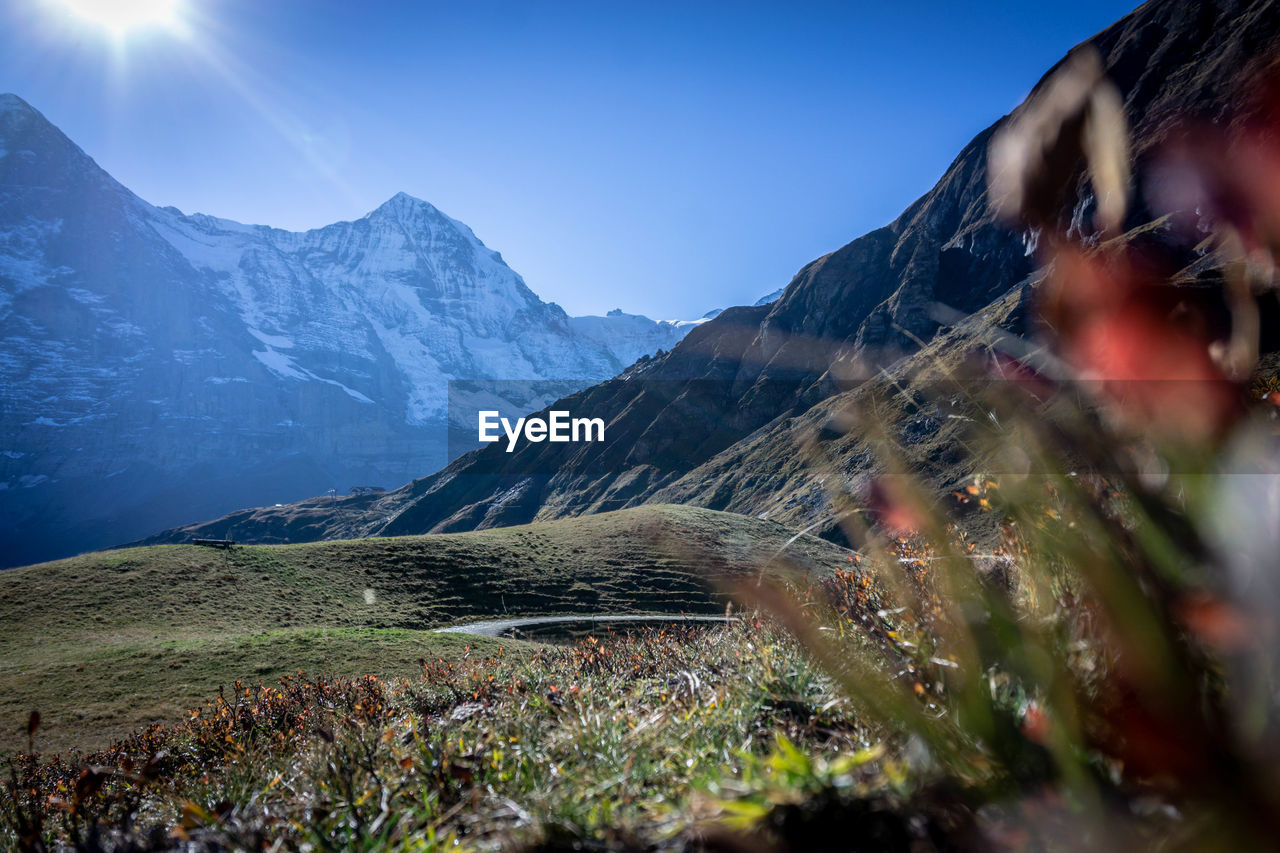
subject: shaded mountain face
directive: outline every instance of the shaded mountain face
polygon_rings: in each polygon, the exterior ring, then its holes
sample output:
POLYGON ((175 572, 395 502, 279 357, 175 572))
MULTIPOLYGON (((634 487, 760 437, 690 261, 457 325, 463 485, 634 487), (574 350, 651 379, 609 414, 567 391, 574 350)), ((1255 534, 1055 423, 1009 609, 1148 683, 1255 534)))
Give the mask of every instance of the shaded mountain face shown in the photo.
POLYGON ((521 379, 496 406, 521 415, 569 392, 616 374, 641 356, 674 346, 689 327, 635 316, 571 319, 556 304, 542 302, 507 265, 466 227, 425 202, 400 194, 363 218, 297 234, 148 205, 114 180, 39 113, 15 95, 0 95, 0 367, 0 565, 12 565, 115 544, 164 527, 254 504, 284 502, 355 486, 394 487, 447 463, 448 381, 455 379, 521 379))
MULTIPOLYGON (((191 529, 166 533, 153 541, 180 539, 194 532, 268 541, 483 528, 667 500, 778 518, 796 525, 820 524, 827 512, 821 487, 798 453, 798 434, 815 430, 868 369, 909 364, 923 344, 933 348, 966 345, 999 324, 1019 331, 1026 316, 1026 296, 1034 285, 1034 233, 1016 233, 997 221, 987 199, 987 148, 1007 116, 969 142, 933 189, 892 222, 805 266, 775 302, 724 311, 692 331, 672 352, 555 404, 559 408, 606 419, 608 440, 568 452, 545 445, 527 445, 506 456, 497 445, 460 458, 442 471, 384 496, 340 502, 336 510, 316 503, 239 513, 191 529), (969 318, 939 337, 937 304, 969 318)), ((1147 158, 1187 117, 1220 122, 1236 108, 1245 72, 1280 47, 1280 10, 1274 0, 1187 3, 1153 0, 1090 40, 1120 92, 1134 138, 1136 186, 1127 227, 1137 228, 1152 219, 1144 205, 1147 158)), ((1062 210, 1063 222, 1087 230, 1095 204, 1082 177, 1074 201, 1062 210)), ((870 464, 853 446, 844 448, 846 472, 854 478, 870 464)), ((1174 246, 1173 250, 1194 258, 1193 246, 1174 246)))

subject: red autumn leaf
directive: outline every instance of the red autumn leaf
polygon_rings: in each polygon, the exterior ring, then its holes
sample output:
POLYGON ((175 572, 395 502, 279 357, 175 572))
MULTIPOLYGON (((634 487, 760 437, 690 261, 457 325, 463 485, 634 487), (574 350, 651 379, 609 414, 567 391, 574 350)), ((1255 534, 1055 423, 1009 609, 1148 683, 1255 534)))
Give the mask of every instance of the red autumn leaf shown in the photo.
POLYGON ((1237 417, 1241 408, 1238 388, 1223 375, 1211 356, 1208 337, 1192 325, 1175 319, 1170 313, 1171 287, 1134 252, 1092 254, 1063 250, 1041 292, 1042 315, 1056 340, 1058 352, 1129 426, 1194 441, 1203 441, 1221 434, 1237 417))
POLYGON ((1046 744, 1049 736, 1050 726, 1047 714, 1037 705, 1033 703, 1028 706, 1024 714, 1022 725, 1022 732, 1029 740, 1041 744, 1046 744))
POLYGON ((1179 620, 1197 637, 1206 643, 1224 651, 1237 651, 1248 644, 1253 631, 1246 616, 1237 609, 1221 599, 1203 594, 1185 597, 1175 609, 1179 620))
POLYGON ((867 491, 866 505, 880 526, 891 536, 902 537, 914 535, 924 527, 926 520, 910 500, 889 478, 875 478, 867 491))

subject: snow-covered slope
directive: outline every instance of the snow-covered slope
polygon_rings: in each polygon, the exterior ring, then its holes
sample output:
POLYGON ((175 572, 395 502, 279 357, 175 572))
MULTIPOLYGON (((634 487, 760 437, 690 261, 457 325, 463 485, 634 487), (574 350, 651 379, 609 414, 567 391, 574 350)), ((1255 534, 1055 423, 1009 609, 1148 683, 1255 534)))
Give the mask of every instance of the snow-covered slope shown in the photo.
POLYGON ((773 303, 780 299, 785 291, 785 286, 784 288, 780 288, 758 299, 753 305, 756 306, 760 306, 773 303))
POLYGON ((616 360, 629 365, 644 355, 652 355, 659 349, 668 350, 702 320, 689 321, 677 320, 656 322, 642 315, 627 314, 616 308, 603 316, 590 315, 569 318, 570 328, 581 337, 592 341, 612 354, 616 360))
POLYGON ((577 333, 576 321, 556 305, 542 302, 495 252, 485 247, 469 228, 426 203, 401 193, 362 219, 297 233, 154 208, 146 223, 212 282, 238 314, 246 330, 258 341, 252 355, 279 379, 329 383, 361 403, 397 401, 408 425, 431 424, 447 415, 446 382, 451 379, 554 379, 580 383, 614 375, 641 355, 680 339, 670 325, 635 316, 607 319, 598 337, 577 333), (382 361, 391 365, 404 388, 378 380, 373 366, 382 361))
POLYGON ((538 380, 505 384, 504 409, 527 411, 619 372, 640 356, 670 348, 690 327, 629 315, 570 319, 556 304, 544 302, 466 226, 426 203, 401 193, 361 219, 298 233, 155 207, 132 195, 20 97, 0 94, 0 473, 0 508, 8 522, 0 535, 0 566, 122 542, 165 527, 238 508, 368 485, 394 487, 446 463, 449 380, 538 380))

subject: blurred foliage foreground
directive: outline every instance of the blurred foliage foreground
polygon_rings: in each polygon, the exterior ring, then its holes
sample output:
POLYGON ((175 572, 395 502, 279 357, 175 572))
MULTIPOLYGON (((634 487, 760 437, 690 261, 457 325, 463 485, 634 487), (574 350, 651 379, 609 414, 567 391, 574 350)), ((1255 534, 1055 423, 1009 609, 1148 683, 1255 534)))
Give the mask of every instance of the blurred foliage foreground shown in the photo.
POLYGON ((748 615, 727 628, 655 630, 538 652, 422 662, 421 677, 399 681, 288 678, 275 687, 236 685, 178 727, 152 727, 96 755, 14 760, 0 805, 5 843, 29 849, 436 849, 441 848, 786 850, 1039 849, 1260 849, 1280 840, 1280 769, 1276 637, 1280 600, 1280 462, 1275 425, 1280 388, 1258 365, 1264 326, 1257 297, 1274 289, 1280 215, 1280 86, 1264 76, 1252 108, 1225 132, 1191 128, 1163 151, 1161 189, 1150 202, 1167 233, 1192 228, 1200 272, 1168 268, 1156 245, 1125 231, 1130 157, 1122 112, 1094 57, 1078 53, 993 142, 991 196, 997 211, 1034 237, 1046 274, 1036 289, 1037 341, 1019 339, 943 365, 924 386, 864 394, 841 422, 877 442, 882 473, 854 498, 816 437, 807 449, 814 465, 831 469, 830 498, 859 556, 831 577, 740 584, 735 589, 748 615), (892 427, 903 406, 945 408, 969 422, 973 478, 941 498, 917 482, 892 427), (1093 226, 1064 213, 1083 189, 1093 226), (1220 305, 1218 322, 1208 322, 1202 304, 1220 305))

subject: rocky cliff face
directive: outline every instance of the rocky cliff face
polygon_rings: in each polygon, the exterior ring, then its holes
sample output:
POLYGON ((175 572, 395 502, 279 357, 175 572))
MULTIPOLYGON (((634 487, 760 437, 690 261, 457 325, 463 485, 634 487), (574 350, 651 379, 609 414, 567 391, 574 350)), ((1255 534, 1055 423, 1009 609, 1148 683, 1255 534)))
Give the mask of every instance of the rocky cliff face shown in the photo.
POLYGON ((150 206, 115 181, 33 108, 14 95, 2 95, 0 103, 0 458, 0 565, 12 565, 126 541, 156 529, 249 505, 284 502, 354 486, 394 487, 447 462, 448 381, 456 379, 537 380, 507 384, 499 408, 523 414, 565 393, 615 375, 641 356, 674 346, 689 327, 632 315, 571 319, 556 304, 542 302, 507 265, 466 227, 425 202, 400 194, 361 219, 299 234, 150 206))
MULTIPOLYGON (((1035 233, 1016 233, 997 222, 987 198, 987 147, 1006 116, 967 144, 936 186, 894 221, 803 267, 775 303, 727 310, 694 330, 671 353, 558 404, 607 419, 609 440, 568 455, 546 445, 529 446, 505 456, 495 447, 460 458, 443 471, 382 497, 362 514, 312 516, 309 535, 343 536, 457 530, 623 507, 652 500, 675 500, 743 512, 781 511, 789 523, 813 524, 816 502, 797 498, 778 511, 779 495, 810 492, 795 454, 792 423, 820 424, 825 404, 867 370, 897 363, 939 334, 938 304, 977 323, 1018 324, 1022 293, 1031 284, 1035 233)), ((1090 40, 1123 98, 1134 137, 1138 181, 1129 226, 1147 222, 1144 160, 1183 115, 1219 122, 1233 109, 1244 72, 1280 47, 1280 11, 1275 0, 1222 0, 1200 3, 1153 0, 1090 40)), ((268 512, 230 516, 202 529, 284 538, 302 534, 283 516, 268 512)), ((1081 180, 1079 193, 1061 215, 1079 229, 1090 220, 1093 202, 1081 180)))

